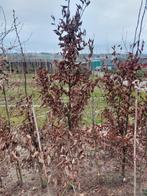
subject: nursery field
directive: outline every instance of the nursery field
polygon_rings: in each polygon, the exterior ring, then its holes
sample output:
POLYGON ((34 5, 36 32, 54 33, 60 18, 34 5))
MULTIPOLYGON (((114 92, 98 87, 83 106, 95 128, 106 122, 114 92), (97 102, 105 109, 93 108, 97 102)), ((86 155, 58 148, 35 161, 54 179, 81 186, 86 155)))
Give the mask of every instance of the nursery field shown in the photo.
MULTIPOLYGON (((28 28, 23 29, 14 9, 12 17, 8 17, 8 23, 4 9, 0 6, 3 21, 0 26, 0 142, 0 196, 133 196, 147 196, 147 84, 146 69, 147 57, 144 53, 144 46, 146 42, 143 38, 144 17, 147 9, 147 3, 142 0, 138 12, 138 17, 135 29, 133 21, 127 26, 135 30, 133 37, 124 40, 122 34, 122 42, 118 43, 118 34, 111 43, 112 47, 109 53, 101 54, 104 45, 100 37, 102 33, 105 37, 105 45, 107 38, 106 33, 102 32, 98 35, 91 31, 92 38, 88 39, 84 25, 83 16, 90 3, 94 5, 92 0, 81 0, 77 1, 65 0, 61 7, 61 14, 59 19, 52 15, 49 21, 42 17, 43 12, 29 12, 39 1, 34 6, 26 3, 28 16, 27 22, 28 28), (49 24, 43 25, 47 22, 52 24, 53 30, 58 41, 58 47, 53 47, 55 40, 50 40, 48 50, 45 46, 45 51, 59 49, 60 59, 56 58, 56 54, 52 54, 52 60, 46 59, 44 53, 39 53, 38 58, 27 53, 26 49, 32 46, 31 50, 41 51, 41 39, 49 39, 54 37, 43 34, 43 27, 47 27, 46 33, 49 29, 49 24), (28 39, 31 43, 27 46, 27 42, 20 37, 24 34, 31 32, 31 26, 36 29, 28 39), (30 38, 39 32, 36 42, 30 38), (92 61, 101 68, 92 67, 92 61), (35 23, 30 24, 31 18, 31 13, 35 23), (37 31, 37 26, 42 32, 37 31), (131 44, 128 40, 134 40, 131 44), (28 69, 31 65, 33 69, 28 69)), ((121 29, 122 21, 118 23, 118 17, 112 16, 108 18, 116 21, 118 26, 113 28, 113 32, 121 33, 116 29, 121 29)), ((101 11, 97 19, 106 17, 109 12, 101 11)), ((109 28, 108 33, 112 36, 109 20, 104 29, 109 28)), ((127 11, 131 14, 134 7, 127 6, 127 11)), ((120 15, 121 10, 119 5, 118 10, 120 15)), ((18 11, 23 16, 25 12, 18 11)), ((116 8, 115 15, 117 10, 117 6, 110 6, 116 8)), ((96 27, 100 27, 97 22, 96 27)), ((11 9, 13 6, 8 5, 11 9)))
MULTIPOLYGON (((93 195, 106 196, 132 196, 133 182, 132 163, 133 165, 132 155, 128 154, 128 160, 126 160, 126 165, 125 169, 127 172, 124 179, 120 171, 121 157, 121 146, 119 146, 122 141, 116 138, 112 139, 111 133, 107 141, 107 131, 109 131, 111 125, 107 124, 106 117, 103 116, 103 112, 105 108, 109 108, 106 102, 106 95, 103 88, 103 85, 96 85, 92 94, 82 113, 82 117, 80 121, 80 125, 83 136, 88 133, 89 141, 91 136, 93 124, 94 122, 94 134, 97 134, 94 144, 89 146, 89 143, 85 143, 84 149, 86 154, 85 160, 87 161, 83 163, 84 170, 80 169, 79 179, 80 181, 80 188, 77 188, 72 180, 64 187, 57 186, 56 176, 58 176, 57 172, 61 172, 60 165, 58 169, 53 166, 47 168, 48 174, 48 181, 50 181, 48 188, 44 188, 40 187, 40 175, 34 166, 33 169, 23 166, 26 157, 31 153, 18 143, 17 145, 18 150, 21 155, 19 159, 21 170, 21 174, 23 181, 23 186, 19 184, 18 169, 14 161, 11 164, 8 156, 3 160, 1 162, 0 168, 2 184, 2 188, 0 190, 0 195, 32 195, 37 196, 41 195, 45 196, 49 195, 54 196, 58 195, 85 196, 93 195), (81 193, 77 193, 76 189, 80 189, 81 193), (50 180, 50 172, 53 173, 50 180), (7 162, 8 166, 5 163, 7 162), (12 189, 13 193, 11 194, 12 189)), ((0 115, 3 119, 7 119, 7 112, 6 103, 7 101, 11 125, 12 132, 16 133, 15 137, 22 137, 19 131, 23 130, 22 126, 24 125, 26 117, 22 114, 20 112, 22 106, 21 103, 25 96, 24 85, 24 75, 20 74, 12 74, 7 76, 9 77, 5 86, 5 96, 2 88, 0 92, 0 115)), ((37 76, 33 74, 26 74, 27 82, 27 88, 28 96, 32 96, 34 110, 39 131, 42 136, 47 128, 46 123, 48 127, 50 123, 50 117, 49 115, 51 108, 43 106, 40 87, 37 83, 37 76)), ((146 188, 147 184, 146 167, 145 167, 141 178, 141 182, 138 181, 137 189, 139 194, 146 196, 146 188)), ((100 77, 101 79, 103 74, 91 76, 92 81, 100 77)), ((44 144, 47 142, 45 138, 42 139, 42 144, 45 148, 44 144)), ((63 102, 67 102, 66 97, 63 97, 63 102)), ((147 93, 143 92, 143 97, 145 97, 147 93)), ((135 96, 135 91, 131 93, 135 96)), ((111 116, 107 119, 111 120, 111 116)), ((62 132, 60 129, 58 134, 62 132)), ((138 163, 142 160, 138 159, 138 163)), ((111 107, 114 107, 113 103, 111 107)), ((133 149, 128 146, 131 150, 133 149)), ((92 138, 91 142, 93 142, 92 138)))
MULTIPOLYGON (((21 124, 23 120, 22 116, 16 116, 16 110, 15 112, 16 104, 25 96, 24 87, 24 75, 22 74, 10 74, 8 77, 8 82, 6 88, 6 93, 9 111, 10 111, 10 118, 12 125, 19 125, 21 124)), ((106 101, 103 95, 103 90, 97 87, 96 87, 92 95, 93 98, 90 99, 88 104, 85 108, 82 118, 82 125, 86 126, 90 126, 92 124, 93 118, 94 118, 95 124, 100 124, 102 121, 102 117, 101 115, 104 108, 106 104, 106 101), (92 115, 92 108, 95 108, 94 115, 94 117, 92 115)), ((27 86, 28 96, 31 96, 33 101, 34 106, 39 127, 41 128, 45 121, 47 120, 48 116, 48 109, 40 105, 42 104, 40 90, 36 80, 37 78, 38 77, 33 74, 27 74, 27 86)), ((6 118, 6 110, 5 101, 2 89, 0 92, 0 115, 5 118, 6 118)), ((66 102, 66 98, 62 98, 65 99, 66 102)), ((93 77, 96 78, 97 76, 93 77)))

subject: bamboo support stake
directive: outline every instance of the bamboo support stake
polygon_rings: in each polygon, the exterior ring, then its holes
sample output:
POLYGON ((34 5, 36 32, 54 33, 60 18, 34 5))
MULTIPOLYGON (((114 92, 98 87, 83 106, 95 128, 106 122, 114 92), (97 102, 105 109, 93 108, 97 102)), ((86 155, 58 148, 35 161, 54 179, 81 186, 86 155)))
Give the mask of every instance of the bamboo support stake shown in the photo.
POLYGON ((32 109, 34 121, 37 134, 38 143, 40 152, 42 152, 42 149, 40 137, 38 126, 36 116, 34 108, 34 106, 32 103, 32 109))
MULTIPOLYGON (((48 192, 48 195, 50 196, 51 195, 48 187, 48 179, 47 172, 44 160, 42 148, 40 137, 40 135, 38 127, 37 120, 34 108, 34 106, 32 103, 32 109, 34 121, 36 130, 38 143, 39 147, 40 154, 42 163, 41 162, 42 166, 43 172, 46 179, 46 181, 45 183, 43 179, 42 178, 41 176, 42 189, 43 187, 44 189, 47 185, 48 192), (46 182, 46 186, 45 184, 46 182)), ((41 173, 41 168, 39 165, 39 169, 41 173)))

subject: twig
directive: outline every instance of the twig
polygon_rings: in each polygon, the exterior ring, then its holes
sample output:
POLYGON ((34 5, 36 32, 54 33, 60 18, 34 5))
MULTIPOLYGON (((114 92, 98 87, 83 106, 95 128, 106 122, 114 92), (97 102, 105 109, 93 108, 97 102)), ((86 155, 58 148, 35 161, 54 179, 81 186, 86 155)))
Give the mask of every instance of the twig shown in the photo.
POLYGON ((136 27, 135 32, 133 44, 132 51, 133 53, 134 46, 136 42, 137 33, 139 25, 141 13, 142 8, 143 4, 143 0, 141 0, 141 2, 138 14, 136 27))
MULTIPOLYGON (((136 53, 138 56, 138 53, 140 45, 140 41, 142 30, 144 18, 146 10, 146 4, 145 4, 143 12, 141 19, 139 32, 138 36, 137 49, 136 53)), ((147 4, 147 1, 146 2, 147 4)))
POLYGON ((23 69, 24 79, 24 83, 25 95, 27 98, 27 84, 26 69, 26 61, 25 56, 21 42, 19 34, 17 27, 17 22, 16 24, 17 19, 15 15, 15 10, 13 10, 13 19, 14 27, 16 35, 20 49, 22 55, 23 61, 23 69))

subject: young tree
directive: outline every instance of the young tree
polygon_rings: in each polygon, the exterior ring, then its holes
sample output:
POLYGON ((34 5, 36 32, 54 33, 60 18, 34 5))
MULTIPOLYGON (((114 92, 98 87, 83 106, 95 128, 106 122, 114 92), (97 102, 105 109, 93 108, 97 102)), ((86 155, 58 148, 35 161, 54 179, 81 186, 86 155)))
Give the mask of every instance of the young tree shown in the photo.
MULTIPOLYGON (((105 110, 104 115, 110 125, 110 130, 108 138, 112 150, 118 154, 115 156, 121 160, 121 174, 124 179, 126 175, 126 165, 131 163, 130 159, 133 159, 133 155, 134 133, 134 124, 136 120, 138 127, 135 127, 136 135, 138 136, 134 137, 139 140, 140 147, 138 144, 137 149, 140 153, 138 157, 142 154, 140 150, 146 148, 142 144, 143 139, 146 135, 144 131, 146 124, 142 119, 146 119, 146 112, 142 113, 142 108, 145 112, 146 97, 144 93, 140 93, 137 98, 136 96, 134 82, 143 80, 138 75, 138 71, 141 70, 140 57, 138 56, 139 52, 134 55, 133 53, 129 53, 126 59, 122 61, 118 60, 116 52, 116 47, 113 47, 115 56, 114 63, 116 63, 116 68, 115 73, 107 72, 105 73, 103 78, 104 86, 103 85, 108 106, 105 110), (138 100, 137 112, 141 114, 135 119, 136 108, 135 103, 135 99, 139 99, 138 100)), ((133 166, 133 164, 130 165, 133 166)))
MULTIPOLYGON (((80 4, 76 5, 77 7, 76 12, 74 16, 71 15, 70 6, 70 0, 68 0, 67 5, 62 5, 62 17, 59 21, 59 23, 54 31, 58 37, 59 43, 61 50, 62 60, 59 62, 56 61, 55 64, 57 67, 57 72, 49 77, 47 71, 42 69, 38 70, 38 82, 41 87, 41 92, 43 100, 43 104, 49 106, 52 110, 53 114, 60 119, 67 125, 69 130, 72 130, 79 125, 78 124, 85 106, 95 86, 95 82, 92 81, 90 77, 90 72, 89 65, 93 52, 93 40, 89 39, 89 41, 85 42, 84 38, 86 34, 86 30, 82 30, 82 17, 86 8, 90 3, 90 1, 84 0, 80 0, 80 4), (80 53, 87 45, 90 52, 84 63, 80 61, 80 53)), ((53 21, 55 25, 55 19, 52 15, 53 21)))
MULTIPOLYGON (((51 111, 51 115, 49 115, 50 124, 45 125, 42 132, 46 134, 42 135, 42 136, 48 145, 49 152, 51 172, 51 176, 54 176, 53 171, 56 173, 57 181, 61 183, 63 191, 69 184, 75 183, 78 187, 79 173, 81 168, 83 167, 82 162, 84 159, 84 146, 88 137, 87 132, 80 128, 80 120, 84 109, 93 91, 97 81, 92 78, 90 68, 89 68, 91 59, 93 52, 93 46, 94 40, 89 39, 87 43, 84 39, 87 31, 82 30, 82 17, 86 8, 90 3, 90 1, 84 0, 80 0, 80 3, 76 5, 76 12, 72 17, 70 6, 70 0, 68 0, 66 5, 62 5, 62 17, 59 21, 59 23, 54 31, 58 37, 61 50, 62 60, 58 62, 54 62, 57 68, 56 72, 51 75, 49 75, 47 70, 40 68, 37 73, 38 73, 37 81, 41 89, 41 93, 43 105, 49 107, 49 111, 51 111), (87 46, 90 52, 84 60, 80 60, 80 52, 86 48, 87 46), (50 126, 52 121, 53 126, 50 126), (53 118, 53 121, 50 119, 53 118)), ((53 23, 55 25, 55 18, 53 17, 53 23)))

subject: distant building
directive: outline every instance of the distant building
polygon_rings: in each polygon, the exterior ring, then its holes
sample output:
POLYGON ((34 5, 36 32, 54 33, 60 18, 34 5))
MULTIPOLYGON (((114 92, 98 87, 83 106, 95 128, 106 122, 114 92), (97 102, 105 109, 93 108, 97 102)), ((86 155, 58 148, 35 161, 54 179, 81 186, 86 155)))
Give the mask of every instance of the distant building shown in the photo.
POLYGON ((111 59, 107 58, 98 58, 100 59, 96 59, 92 60, 91 65, 90 63, 91 67, 91 70, 96 71, 97 71, 105 67, 106 67, 110 70, 114 68, 114 66, 111 59))
MULTIPOLYGON (((26 53, 25 56, 25 61, 23 57, 20 53, 10 53, 12 54, 7 54, 7 65, 5 68, 5 69, 11 71, 9 72, 21 73, 23 72, 23 68, 24 64, 26 66, 26 70, 28 73, 35 72, 40 67, 45 67, 49 72, 50 73, 54 73, 57 67, 55 61, 61 61, 62 57, 60 54, 42 53, 26 53)), ((90 70, 95 71, 97 71, 101 69, 106 67, 110 70, 114 69, 117 67, 116 66, 113 62, 113 56, 109 54, 105 55, 94 55, 92 60, 90 64, 90 70)), ((142 65, 143 71, 147 72, 147 55, 146 57, 145 55, 141 57, 139 63, 142 65)), ((86 53, 82 55, 80 55, 78 61, 83 62, 85 62, 85 57, 87 57, 86 53)), ((122 55, 118 57, 120 61, 124 61, 127 59, 127 55, 122 55)), ((2 53, 0 56, 2 57, 2 53)))
POLYGON ((47 55, 44 53, 35 54, 37 53, 31 53, 25 54, 24 58, 21 54, 16 53, 12 53, 7 55, 7 65, 6 69, 11 71, 12 72, 20 73, 23 72, 23 66, 27 67, 26 68, 26 72, 32 73, 30 72, 36 72, 36 70, 40 67, 45 67, 48 71, 52 73, 53 71, 52 62, 51 58, 49 54, 47 55))
POLYGON ((102 66, 102 61, 99 59, 95 60, 93 60, 90 64, 91 70, 94 71, 100 69, 102 66))

